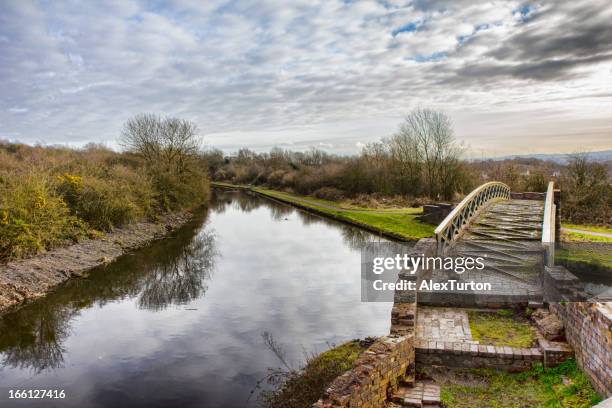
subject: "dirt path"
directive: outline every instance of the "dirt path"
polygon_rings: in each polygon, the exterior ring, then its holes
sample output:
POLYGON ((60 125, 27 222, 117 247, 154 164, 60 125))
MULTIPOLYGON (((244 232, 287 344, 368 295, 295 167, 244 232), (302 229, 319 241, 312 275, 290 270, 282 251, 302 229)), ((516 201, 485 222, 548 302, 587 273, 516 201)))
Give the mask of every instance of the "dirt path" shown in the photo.
POLYGON ((612 239, 612 234, 610 233, 598 232, 580 229, 568 228, 561 228, 562 233, 563 232, 570 232, 583 234, 601 237, 610 238, 612 239))
POLYGON ((187 213, 176 213, 162 217, 159 223, 145 222, 135 223, 123 228, 119 228, 99 239, 88 239, 73 245, 52 250, 27 259, 19 260, 0 265, 0 314, 26 301, 43 296, 56 286, 72 277, 84 275, 90 269, 113 260, 126 253, 139 247, 144 246, 153 240, 158 239, 186 223, 192 216, 187 213))
POLYGON ((274 195, 258 189, 252 189, 250 190, 270 198, 282 200, 290 202, 293 201, 304 205, 316 207, 333 211, 369 214, 374 213, 380 213, 399 214, 406 213, 412 215, 411 208, 348 208, 337 205, 333 205, 293 195, 289 195, 288 197, 274 195))

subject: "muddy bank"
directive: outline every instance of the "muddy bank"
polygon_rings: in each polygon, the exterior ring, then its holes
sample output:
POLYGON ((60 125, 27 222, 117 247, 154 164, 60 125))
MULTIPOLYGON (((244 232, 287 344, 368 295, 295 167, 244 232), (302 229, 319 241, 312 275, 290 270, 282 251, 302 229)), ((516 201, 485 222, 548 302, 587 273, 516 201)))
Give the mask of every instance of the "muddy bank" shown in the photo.
POLYGON ((158 223, 148 222, 141 222, 133 224, 106 234, 101 238, 85 240, 71 246, 54 249, 27 259, 13 261, 5 264, 0 264, 0 314, 12 309, 25 301, 41 297, 61 283, 73 277, 82 276, 92 268, 111 261, 128 252, 166 235, 171 231, 185 224, 192 217, 188 212, 170 214, 162 217, 158 223))

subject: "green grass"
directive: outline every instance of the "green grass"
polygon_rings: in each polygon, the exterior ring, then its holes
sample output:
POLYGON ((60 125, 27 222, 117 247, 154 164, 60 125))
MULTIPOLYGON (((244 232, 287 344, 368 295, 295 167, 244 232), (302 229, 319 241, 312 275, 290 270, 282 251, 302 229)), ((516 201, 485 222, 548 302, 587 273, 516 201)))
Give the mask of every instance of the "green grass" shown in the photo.
POLYGON ((343 373, 351 368, 353 363, 359 356, 362 351, 366 348, 362 347, 359 340, 352 340, 341 345, 330 349, 320 354, 309 361, 306 369, 317 366, 326 366, 337 365, 339 370, 343 373))
MULTIPOLYGON (((561 240, 567 242, 597 242, 612 243, 612 238, 599 236, 581 232, 576 232, 562 231, 561 240)), ((599 226, 577 224, 561 223, 562 228, 578 229, 591 232, 612 234, 612 228, 599 226)))
POLYGON ((560 227, 565 228, 577 229, 595 232, 605 233, 612 234, 612 228, 610 227, 597 226, 582 224, 578 224, 562 223, 560 227))
POLYGON ((275 373, 268 381, 274 389, 261 392, 260 399, 264 406, 270 408, 310 408, 323 394, 326 388, 334 379, 350 369, 357 358, 367 347, 363 346, 359 340, 353 340, 319 354, 318 356, 309 358, 303 369, 275 373))
MULTIPOLYGON (((314 203, 330 206, 333 206, 343 210, 365 212, 388 213, 392 213, 409 214, 418 215, 422 213, 422 208, 406 207, 408 208, 377 208, 360 206, 344 201, 336 201, 318 198, 311 196, 300 196, 300 198, 306 199, 314 203)), ((291 196, 291 194, 285 193, 280 193, 285 195, 291 196)))
POLYGON ((584 233, 571 232, 563 231, 561 235, 561 241, 570 242, 595 242, 612 243, 612 238, 593 235, 588 234, 584 233))
POLYGON ((382 231, 390 232, 398 236, 410 239, 418 239, 432 236, 435 226, 421 222, 415 219, 415 215, 378 212, 368 213, 352 211, 348 211, 340 215, 357 222, 372 226, 382 231))
POLYGON ((498 346, 523 347, 531 347, 537 339, 527 320, 523 318, 514 316, 514 313, 510 310, 500 310, 495 313, 489 312, 468 311, 470 329, 472 334, 473 339, 478 341, 482 344, 486 344, 498 346))
POLYGON ((432 236, 435 226, 417 221, 416 216, 422 213, 422 209, 418 208, 394 209, 379 209, 351 210, 339 207, 338 204, 332 201, 302 196, 260 188, 253 188, 253 190, 267 196, 303 206, 312 209, 336 219, 348 221, 370 227, 382 232, 401 239, 413 240, 432 236))
POLYGON ((249 186, 241 184, 234 184, 222 182, 215 181, 211 181, 210 184, 213 188, 215 186, 219 187, 238 188, 249 188, 249 186))
POLYGON ((612 269, 612 252, 608 251, 607 252, 597 251, 596 248, 583 248, 573 247, 571 248, 560 248, 555 250, 555 260, 560 263, 565 264, 590 264, 601 267, 612 269))
POLYGON ((593 406, 601 400, 592 387, 583 373, 578 369, 574 360, 570 359, 553 369, 544 369, 540 364, 527 372, 516 374, 511 374, 488 369, 468 370, 447 370, 443 379, 435 378, 441 385, 441 397, 444 407, 461 408, 585 408, 593 406))

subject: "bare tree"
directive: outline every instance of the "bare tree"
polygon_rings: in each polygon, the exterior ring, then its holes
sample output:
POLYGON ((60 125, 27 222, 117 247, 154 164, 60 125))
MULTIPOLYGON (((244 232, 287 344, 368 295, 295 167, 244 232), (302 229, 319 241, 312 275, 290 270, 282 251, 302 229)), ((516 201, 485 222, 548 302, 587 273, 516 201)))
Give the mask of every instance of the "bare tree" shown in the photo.
POLYGON ((396 142, 401 142, 403 154, 408 156, 404 160, 415 163, 410 165, 413 172, 417 169, 416 164, 422 163, 423 169, 423 175, 427 195, 433 198, 441 196, 448 197, 453 192, 453 173, 457 168, 459 156, 461 150, 454 139, 451 122, 448 116, 444 113, 428 109, 417 108, 407 115, 396 138, 396 142))
POLYGON ((208 184, 206 172, 206 164, 201 153, 201 146, 197 128, 195 124, 187 120, 171 117, 165 118, 150 114, 142 114, 129 119, 124 126, 121 136, 121 143, 129 151, 139 155, 145 160, 147 171, 151 176, 158 195, 158 201, 162 207, 168 210, 172 208, 179 208, 187 203, 204 202, 208 194, 208 184))
POLYGON ((397 134, 396 134, 388 141, 390 148, 390 154, 395 182, 402 193, 417 195, 420 193, 421 183, 422 164, 419 155, 418 147, 415 139, 409 130, 402 126, 397 134))
POLYGON ((155 166, 163 166, 168 169, 173 169, 180 174, 185 171, 188 160, 199 152, 201 146, 197 127, 194 123, 187 120, 172 117, 164 118, 151 114, 141 114, 129 119, 125 124, 121 136, 121 143, 127 150, 142 155, 148 164, 155 166))
POLYGON ((610 224, 612 220, 612 213, 610 209, 612 202, 612 186, 606 172, 605 165, 589 160, 588 154, 574 154, 570 158, 562 179, 562 202, 561 209, 563 218, 569 221, 579 223, 585 222, 603 224, 610 224))

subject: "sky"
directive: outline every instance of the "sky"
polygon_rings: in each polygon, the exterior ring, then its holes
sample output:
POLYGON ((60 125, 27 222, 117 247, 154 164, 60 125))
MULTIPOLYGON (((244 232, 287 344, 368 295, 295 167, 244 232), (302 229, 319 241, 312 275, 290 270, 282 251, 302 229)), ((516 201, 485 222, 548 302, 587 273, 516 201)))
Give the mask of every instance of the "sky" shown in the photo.
POLYGON ((612 149, 612 3, 608 0, 536 1, 400 1, 270 0, 256 1, 178 0, 173 2, 120 0, 100 2, 0 0, 0 139, 27 143, 79 145, 94 142, 117 148, 123 122, 138 113, 152 113, 183 118, 196 122, 206 145, 232 152, 244 146, 261 152, 276 146, 300 151, 314 146, 338 154, 357 153, 363 145, 393 135, 410 109, 425 107, 443 111, 451 117, 455 135, 473 157, 537 153, 556 153, 612 149))

